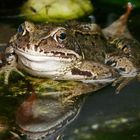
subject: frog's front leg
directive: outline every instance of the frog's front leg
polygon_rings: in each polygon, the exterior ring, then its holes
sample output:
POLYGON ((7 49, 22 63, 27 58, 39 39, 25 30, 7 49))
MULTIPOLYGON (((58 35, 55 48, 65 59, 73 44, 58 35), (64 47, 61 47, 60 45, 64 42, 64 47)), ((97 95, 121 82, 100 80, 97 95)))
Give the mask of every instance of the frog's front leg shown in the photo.
POLYGON ((134 79, 136 78, 132 77, 121 77, 123 76, 120 77, 113 82, 112 86, 117 86, 116 91, 117 95, 119 93, 121 89, 122 89, 126 86, 134 79))
POLYGON ((22 76, 24 76, 24 74, 17 69, 17 59, 15 54, 14 56, 13 49, 14 48, 8 47, 7 46, 5 53, 5 64, 0 70, 0 74, 3 74, 4 72, 4 83, 7 84, 8 84, 8 80, 10 75, 12 71, 14 71, 18 73, 22 76))
POLYGON ((69 80, 80 81, 84 83, 91 83, 89 84, 98 83, 110 83, 115 80, 118 76, 118 72, 113 68, 109 66, 107 66, 104 64, 91 61, 83 61, 78 64, 76 64, 71 68, 64 73, 64 74, 57 77, 55 78, 58 80, 69 80))
POLYGON ((65 78, 65 79, 70 80, 70 79, 75 81, 80 82, 75 86, 74 87, 72 92, 65 94, 63 94, 63 101, 68 102, 66 101, 70 100, 75 97, 79 96, 83 94, 86 94, 90 92, 98 90, 103 87, 113 82, 118 76, 118 72, 113 68, 100 63, 97 63, 89 61, 83 61, 80 66, 76 66, 73 68, 71 70, 61 77, 61 80, 65 78))

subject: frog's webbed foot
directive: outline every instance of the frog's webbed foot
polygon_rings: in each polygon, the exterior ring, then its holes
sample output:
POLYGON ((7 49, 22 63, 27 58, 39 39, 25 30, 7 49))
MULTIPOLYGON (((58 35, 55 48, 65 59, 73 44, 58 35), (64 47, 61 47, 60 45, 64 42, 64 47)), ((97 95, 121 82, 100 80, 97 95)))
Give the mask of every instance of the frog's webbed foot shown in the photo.
POLYGON ((118 94, 123 88, 129 84, 129 82, 130 82, 134 79, 136 78, 134 77, 121 77, 123 76, 120 77, 113 82, 112 85, 112 86, 116 86, 116 93, 118 94))
POLYGON ((4 74, 4 84, 8 84, 9 78, 12 71, 13 73, 13 71, 24 77, 24 74, 17 69, 16 67, 10 65, 6 65, 2 67, 0 71, 0 74, 4 74))

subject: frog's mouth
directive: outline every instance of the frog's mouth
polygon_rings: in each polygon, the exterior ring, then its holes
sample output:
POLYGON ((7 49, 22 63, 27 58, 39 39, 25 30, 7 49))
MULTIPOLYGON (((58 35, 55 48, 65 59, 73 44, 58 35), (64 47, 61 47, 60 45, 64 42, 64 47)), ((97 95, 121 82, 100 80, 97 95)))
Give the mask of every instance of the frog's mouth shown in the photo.
POLYGON ((17 48, 16 53, 18 56, 18 60, 20 65, 22 65, 22 69, 24 69, 29 72, 29 73, 33 75, 37 75, 41 77, 47 77, 58 76, 62 75, 65 71, 70 69, 77 61, 81 60, 81 58, 78 54, 71 50, 67 50, 63 51, 60 49, 57 51, 55 50, 44 53, 43 52, 41 53, 31 50, 25 51, 18 49, 17 48))
POLYGON ((31 61, 44 61, 53 59, 55 60, 72 61, 77 59, 81 59, 81 55, 80 57, 79 54, 76 53, 72 50, 62 49, 58 49, 50 50, 43 52, 45 51, 36 51, 33 49, 27 49, 23 50, 21 49, 17 49, 16 52, 17 54, 26 58, 31 61))

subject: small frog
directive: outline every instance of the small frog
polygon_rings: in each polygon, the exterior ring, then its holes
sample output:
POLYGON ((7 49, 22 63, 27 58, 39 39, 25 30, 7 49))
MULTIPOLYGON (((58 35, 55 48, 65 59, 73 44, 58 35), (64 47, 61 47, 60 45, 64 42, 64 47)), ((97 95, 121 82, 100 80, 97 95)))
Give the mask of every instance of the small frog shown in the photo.
POLYGON ((119 94, 119 91, 133 79, 135 78, 139 78, 140 72, 139 74, 140 62, 140 44, 130 33, 127 27, 127 21, 130 14, 133 8, 133 6, 129 1, 127 5, 127 10, 125 14, 122 15, 119 19, 114 22, 109 26, 106 28, 102 30, 105 36, 108 41, 108 46, 111 48, 115 49, 115 51, 106 55, 105 63, 113 67, 119 72, 121 76, 116 80, 114 81, 113 86, 114 86, 118 84, 120 85, 117 87, 117 91, 119 94))

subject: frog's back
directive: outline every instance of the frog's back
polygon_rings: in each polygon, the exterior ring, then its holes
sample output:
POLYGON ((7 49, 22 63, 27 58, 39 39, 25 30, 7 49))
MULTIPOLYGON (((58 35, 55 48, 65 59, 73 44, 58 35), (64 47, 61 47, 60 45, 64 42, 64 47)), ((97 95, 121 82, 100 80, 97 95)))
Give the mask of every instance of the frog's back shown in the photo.
POLYGON ((105 56, 106 50, 107 52, 107 48, 106 44, 107 46, 106 39, 104 37, 100 28, 97 24, 91 23, 93 24, 81 24, 74 27, 76 28, 72 29, 72 30, 74 37, 77 43, 80 47, 82 51, 84 59, 89 60, 96 62, 100 62, 104 63, 105 56))

